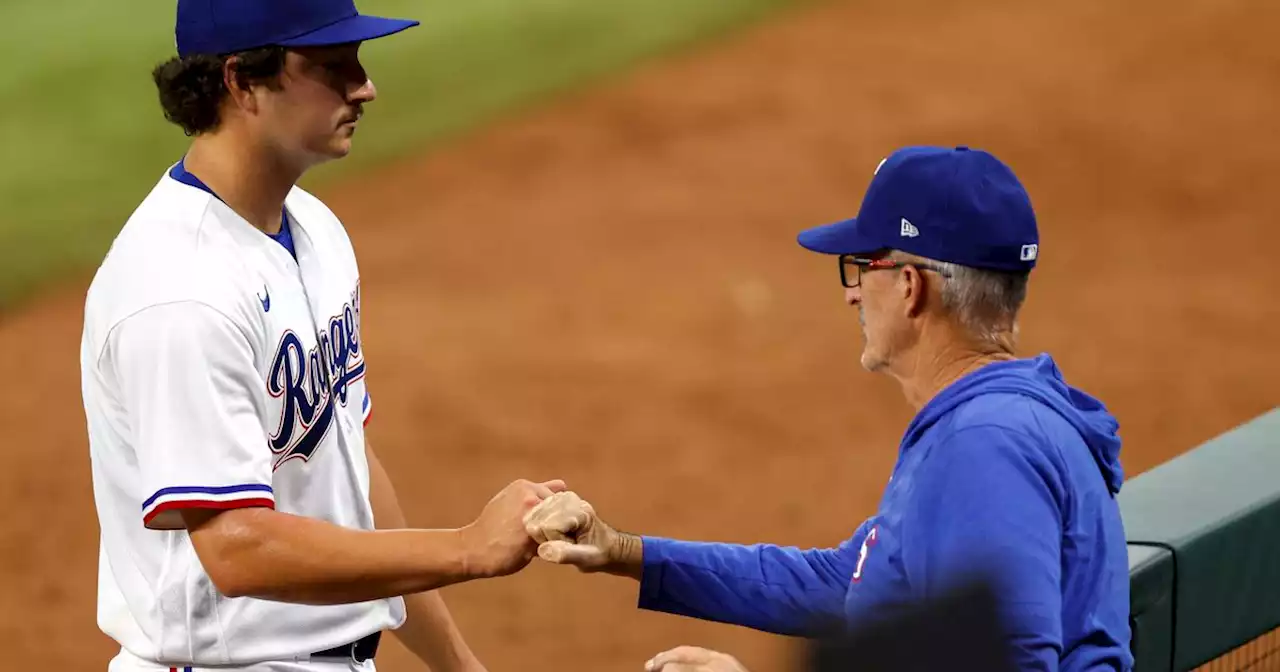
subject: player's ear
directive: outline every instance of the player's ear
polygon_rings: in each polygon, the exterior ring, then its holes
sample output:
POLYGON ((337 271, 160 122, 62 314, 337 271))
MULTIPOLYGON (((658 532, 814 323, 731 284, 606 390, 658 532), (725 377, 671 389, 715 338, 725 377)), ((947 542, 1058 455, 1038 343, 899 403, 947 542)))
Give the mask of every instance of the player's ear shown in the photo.
POLYGON ((237 56, 229 56, 223 62, 223 86, 227 88, 227 93, 233 106, 251 111, 257 109, 257 101, 253 99, 252 85, 241 71, 241 58, 237 56))
POLYGON ((233 55, 223 59, 221 74, 224 86, 234 106, 243 108, 256 105, 251 92, 249 83, 239 70, 241 60, 239 56, 233 55))
POLYGON ((257 81, 244 70, 245 63, 241 55, 231 55, 224 60, 222 68, 223 83, 233 106, 251 113, 257 112, 259 103, 254 93, 255 86, 260 86, 261 82, 257 81))

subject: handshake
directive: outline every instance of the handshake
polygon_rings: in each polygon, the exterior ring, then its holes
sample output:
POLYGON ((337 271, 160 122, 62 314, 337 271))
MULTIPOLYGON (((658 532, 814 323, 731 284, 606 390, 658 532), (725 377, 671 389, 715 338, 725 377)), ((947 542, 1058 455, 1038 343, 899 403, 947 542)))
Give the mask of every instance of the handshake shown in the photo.
POLYGON ((522 569, 537 556, 548 562, 575 566, 585 572, 606 572, 639 579, 643 568, 642 541, 638 536, 619 533, 599 519, 593 507, 573 492, 567 491, 563 481, 555 480, 541 483, 519 480, 510 484, 490 500, 476 520, 459 531, 466 551, 467 575, 474 578, 490 578, 512 574, 522 569))
MULTIPOLYGON (((460 530, 465 539, 464 546, 471 550, 467 573, 477 577, 495 577, 514 573, 525 567, 536 556, 549 563, 573 566, 586 573, 604 573, 640 579, 643 571, 643 542, 639 536, 619 532, 600 519, 591 504, 567 489, 563 481, 556 480, 540 483, 521 480, 511 484, 490 501, 475 522, 460 530)), ((748 672, 739 662, 729 655, 695 647, 682 646, 659 654, 645 664, 645 672, 748 672)))
MULTIPOLYGON (((560 564, 574 564, 588 571, 603 569, 614 559, 621 561, 623 556, 618 534, 598 521, 591 506, 572 492, 568 492, 563 481, 555 480, 539 483, 517 479, 489 501, 474 522, 458 530, 464 555, 465 575, 469 578, 491 578, 509 575, 521 570, 536 556, 560 564)), ((638 554, 634 566, 640 567, 638 554)), ((637 554, 639 540, 634 539, 637 554)))

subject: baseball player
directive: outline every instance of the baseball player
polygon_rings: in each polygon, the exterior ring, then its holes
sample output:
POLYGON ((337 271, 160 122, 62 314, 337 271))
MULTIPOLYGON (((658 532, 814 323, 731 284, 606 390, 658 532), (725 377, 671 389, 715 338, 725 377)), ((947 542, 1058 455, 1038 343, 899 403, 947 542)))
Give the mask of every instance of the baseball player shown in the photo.
MULTIPOLYGON (((863 368, 893 377, 917 413, 901 439, 896 464, 875 515, 855 526, 849 538, 833 548, 803 549, 766 544, 746 545, 692 542, 616 532, 573 492, 557 493, 538 505, 526 518, 530 533, 544 542, 539 552, 546 560, 638 579, 641 608, 793 635, 826 635, 877 623, 975 579, 993 582, 1006 642, 1019 670, 1131 670, 1127 546, 1116 497, 1123 481, 1117 421, 1099 400, 1069 385, 1048 353, 1022 359, 1015 355, 1017 319, 1039 251, 1039 235, 1030 200, 1014 173, 992 154, 971 148, 905 147, 880 164, 856 218, 804 231, 798 240, 805 248, 837 257, 847 305, 858 307, 864 338, 863 368)), ((724 654, 682 646, 655 657, 647 668, 667 672, 743 672, 739 662, 724 654)))
POLYGON ((375 99, 375 89, 358 59, 361 43, 410 28, 418 22, 360 15, 350 0, 178 0, 175 57, 153 71, 165 115, 193 138, 187 154, 166 170, 120 231, 87 292, 81 353, 82 380, 96 507, 101 529, 98 623, 122 648, 108 667, 113 672, 210 669, 261 672, 371 670, 382 631, 395 630, 407 647, 437 672, 483 672, 434 589, 468 580, 514 573, 531 561, 537 548, 522 524, 523 513, 565 484, 517 480, 495 496, 471 524, 448 530, 409 529, 363 430, 373 409, 361 330, 361 276, 344 226, 323 203, 294 184, 308 168, 348 154, 365 105, 375 99))

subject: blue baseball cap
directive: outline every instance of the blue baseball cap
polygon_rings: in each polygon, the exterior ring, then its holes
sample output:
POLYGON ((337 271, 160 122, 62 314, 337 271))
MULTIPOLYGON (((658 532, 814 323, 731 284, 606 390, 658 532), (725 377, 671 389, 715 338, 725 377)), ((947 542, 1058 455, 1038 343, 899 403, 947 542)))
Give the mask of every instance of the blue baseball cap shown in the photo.
POLYGON ((299 47, 315 47, 360 42, 390 35, 418 25, 418 21, 386 18, 359 14, 352 0, 178 0, 175 36, 179 57, 196 54, 221 55, 268 46, 299 47))
POLYGON ((892 249, 939 261, 983 269, 1030 272, 1039 257, 1039 239, 1036 219, 1028 194, 1010 168, 988 152, 962 146, 954 148, 913 146, 900 149, 881 162, 868 188, 856 218, 805 230, 798 237, 798 242, 807 249, 826 254, 865 254, 892 249))

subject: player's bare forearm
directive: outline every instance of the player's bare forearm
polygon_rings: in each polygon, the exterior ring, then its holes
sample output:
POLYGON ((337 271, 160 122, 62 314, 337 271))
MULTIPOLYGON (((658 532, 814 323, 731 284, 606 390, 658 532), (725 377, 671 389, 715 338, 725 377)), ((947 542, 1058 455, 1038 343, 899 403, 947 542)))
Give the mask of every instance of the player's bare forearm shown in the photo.
POLYGON ((473 522, 457 530, 354 530, 321 520, 258 507, 220 511, 197 508, 182 510, 182 516, 202 565, 219 591, 228 596, 242 596, 304 604, 346 604, 425 592, 470 579, 503 576, 522 569, 534 556, 537 547, 522 524, 522 517, 540 502, 566 486, 559 480, 537 483, 518 478, 492 498, 473 522))
MULTIPOLYGON (((436 590, 405 595, 406 623, 395 631, 397 638, 412 652, 435 672, 478 672, 484 669, 472 652, 454 622, 440 594, 436 590)), ((409 527, 395 492, 394 486, 373 449, 367 443, 366 450, 370 475, 370 499, 378 529, 397 529, 409 527)))
POLYGON ((566 488, 562 480, 537 483, 518 478, 489 500, 474 522, 455 530, 358 530, 335 525, 320 519, 294 515, 261 506, 223 511, 196 508, 182 509, 183 520, 202 565, 220 593, 303 604, 346 604, 420 593, 468 580, 509 575, 525 567, 535 555, 537 547, 521 520, 538 503, 566 488))
POLYGON ((245 508, 221 512, 196 509, 182 512, 194 546, 207 573, 220 592, 231 597, 250 596, 264 599, 305 604, 344 604, 380 599, 429 590, 478 577, 473 567, 468 541, 461 530, 400 530, 360 531, 337 526, 324 521, 262 508, 245 508))

